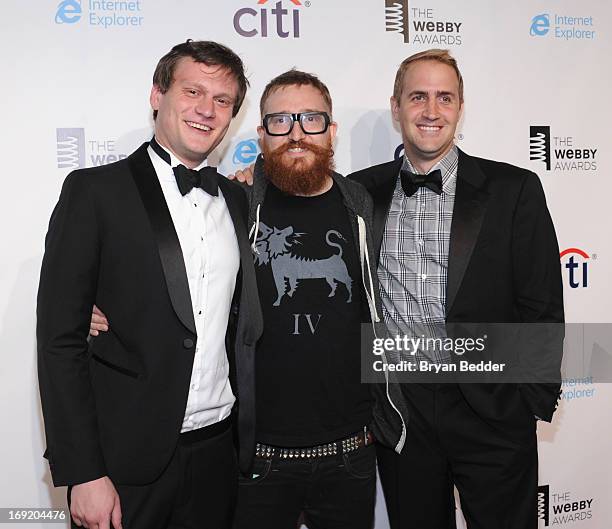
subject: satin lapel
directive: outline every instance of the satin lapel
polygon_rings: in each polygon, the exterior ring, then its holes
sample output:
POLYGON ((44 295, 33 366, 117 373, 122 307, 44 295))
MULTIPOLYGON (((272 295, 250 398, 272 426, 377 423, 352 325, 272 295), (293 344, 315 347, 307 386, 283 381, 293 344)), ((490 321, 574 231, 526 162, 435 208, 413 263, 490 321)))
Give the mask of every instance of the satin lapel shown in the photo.
POLYGON ((249 345, 253 343, 259 335, 257 329, 263 325, 258 311, 251 308, 252 304, 258 303, 258 294, 249 290, 256 284, 256 280, 253 262, 253 257, 248 237, 247 223, 248 205, 245 192, 237 186, 230 183, 223 175, 218 175, 219 188, 223 194, 229 212, 233 222, 238 243, 242 275, 242 293, 241 310, 248 310, 252 315, 252 325, 247 326, 247 335, 243 340, 249 345))
POLYGON ((374 211, 373 220, 373 236, 375 247, 375 253, 378 263, 380 256, 380 251, 388 214, 394 191, 401 166, 403 160, 399 159, 396 163, 389 164, 387 170, 375 176, 376 180, 374 186, 368 186, 368 190, 373 198, 374 211))
POLYGON ((247 450, 241 450, 240 459, 241 467, 245 469, 250 465, 254 448, 255 426, 255 344, 263 330, 263 319, 260 308, 252 253, 248 237, 247 225, 248 205, 245 192, 219 174, 218 179, 220 189, 226 202, 228 210, 233 221, 239 248, 242 278, 236 342, 235 372, 240 404, 238 408, 238 427, 241 432, 243 439, 252 440, 247 450))
POLYGON ((195 324, 188 282, 184 260, 179 240, 157 176, 146 149, 148 144, 143 144, 129 159, 133 177, 146 211, 158 245, 158 249, 168 291, 174 311, 179 319, 187 329, 196 334, 195 324))
POLYGON ((472 158, 459 150, 459 158, 456 191, 451 230, 448 267, 446 303, 446 315, 448 315, 453 305, 473 252, 482 224, 489 196, 482 188, 486 180, 486 176, 472 158))

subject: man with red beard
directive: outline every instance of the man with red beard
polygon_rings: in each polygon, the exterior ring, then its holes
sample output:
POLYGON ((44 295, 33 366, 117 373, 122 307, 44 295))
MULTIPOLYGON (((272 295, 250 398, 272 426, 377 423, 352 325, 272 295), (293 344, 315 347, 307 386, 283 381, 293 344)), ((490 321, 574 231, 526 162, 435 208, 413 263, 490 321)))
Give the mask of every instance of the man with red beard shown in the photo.
MULTIPOLYGON (((296 526, 301 515, 309 528, 372 529, 375 500, 376 464, 370 422, 385 411, 381 400, 390 399, 385 386, 361 384, 360 359, 361 322, 371 322, 381 331, 381 308, 377 278, 369 263, 375 263, 372 241, 372 200, 362 186, 335 173, 332 145, 338 125, 331 118, 333 104, 327 87, 313 74, 292 70, 275 77, 266 87, 260 101, 262 124, 258 128, 262 150, 254 168, 252 187, 247 188, 249 199, 248 223, 255 262, 259 299, 264 319, 264 333, 257 343, 255 359, 255 409, 246 413, 252 418, 256 444, 245 443, 244 428, 239 428, 241 460, 253 460, 249 473, 239 477, 239 489, 234 529, 284 529, 296 526), (371 389, 381 397, 374 400, 371 389)), ((92 333, 108 330, 108 322, 100 312, 92 317, 92 333)), ((240 402, 242 415, 246 403, 240 402)))
POLYGON ((316 76, 291 69, 272 80, 264 90, 260 104, 262 123, 258 128, 263 154, 255 165, 249 215, 260 301, 264 318, 264 332, 256 351, 256 444, 254 462, 249 474, 240 478, 235 528, 264 529, 283 529, 296 526, 301 513, 310 528, 372 529, 375 495, 375 454, 368 426, 373 415, 369 387, 360 383, 360 322, 379 319, 373 293, 379 289, 367 267, 365 255, 373 262, 373 255, 365 242, 370 240, 371 200, 363 188, 334 172, 332 143, 338 126, 331 118, 332 102, 327 88, 316 76))

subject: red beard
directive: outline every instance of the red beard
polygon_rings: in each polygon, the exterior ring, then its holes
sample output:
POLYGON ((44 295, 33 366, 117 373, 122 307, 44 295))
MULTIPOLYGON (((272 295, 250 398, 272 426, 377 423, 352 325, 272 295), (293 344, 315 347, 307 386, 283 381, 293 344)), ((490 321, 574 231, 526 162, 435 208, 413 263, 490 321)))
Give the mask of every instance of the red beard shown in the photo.
POLYGON ((263 149, 264 172, 269 181, 282 191, 290 195, 307 196, 316 194, 322 190, 334 169, 333 150, 330 143, 325 148, 302 141, 290 141, 271 151, 264 144, 263 149), (314 161, 310 163, 302 158, 287 162, 283 158, 283 154, 291 148, 302 148, 310 150, 315 156, 314 161))

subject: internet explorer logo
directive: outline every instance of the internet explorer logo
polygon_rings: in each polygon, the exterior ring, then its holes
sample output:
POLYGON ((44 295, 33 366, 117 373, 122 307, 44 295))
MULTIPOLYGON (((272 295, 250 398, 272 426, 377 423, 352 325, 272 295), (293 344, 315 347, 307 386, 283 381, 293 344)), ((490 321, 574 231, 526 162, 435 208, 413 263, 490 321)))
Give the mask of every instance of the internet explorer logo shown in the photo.
POLYGON ((540 14, 533 17, 531 26, 530 31, 530 36, 544 36, 549 32, 550 28, 550 22, 548 14, 540 14))
POLYGON ((233 164, 240 164, 247 165, 253 163, 256 159, 260 151, 259 151, 257 139, 247 139, 238 143, 235 149, 233 159, 233 164))
POLYGON ((81 19, 82 13, 82 9, 80 0, 64 0, 59 3, 55 18, 55 24, 72 24, 77 22, 81 19))

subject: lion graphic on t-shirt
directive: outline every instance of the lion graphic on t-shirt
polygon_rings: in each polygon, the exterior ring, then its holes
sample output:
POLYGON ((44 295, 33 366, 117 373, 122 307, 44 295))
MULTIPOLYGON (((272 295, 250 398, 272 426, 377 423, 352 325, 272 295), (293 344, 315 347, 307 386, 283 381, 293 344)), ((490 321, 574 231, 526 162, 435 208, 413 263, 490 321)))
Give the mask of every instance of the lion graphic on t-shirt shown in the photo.
POLYGON ((331 289, 328 297, 335 296, 338 282, 344 284, 348 293, 346 303, 350 303, 352 299, 352 280, 342 257, 343 249, 340 244, 331 240, 331 235, 345 241, 341 233, 335 230, 327 231, 325 238, 327 244, 338 252, 325 259, 310 259, 294 255, 291 250, 292 246, 300 243, 298 239, 306 233, 296 233, 291 226, 281 229, 275 227, 271 228, 260 222, 258 235, 256 243, 255 262, 261 266, 270 263, 277 292, 277 298, 272 306, 279 306, 282 299, 285 295, 292 297, 296 290, 300 279, 325 279, 331 289), (287 292, 287 279, 289 287, 287 292))

